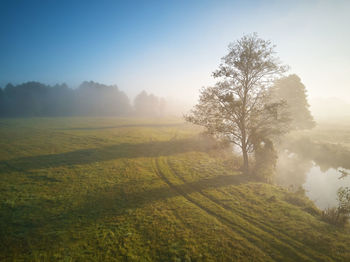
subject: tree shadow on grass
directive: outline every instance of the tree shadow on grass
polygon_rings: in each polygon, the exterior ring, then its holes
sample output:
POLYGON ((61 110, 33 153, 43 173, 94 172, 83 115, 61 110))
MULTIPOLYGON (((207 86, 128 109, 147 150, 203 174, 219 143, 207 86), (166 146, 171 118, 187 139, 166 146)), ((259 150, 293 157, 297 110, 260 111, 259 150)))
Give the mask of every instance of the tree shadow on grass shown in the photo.
MULTIPOLYGON (((13 207, 8 207, 2 206, 1 210, 3 214, 0 225, 0 231, 4 233, 0 238, 0 242, 6 243, 9 245, 15 245, 21 243, 26 250, 26 238, 41 238, 41 234, 47 236, 47 232, 53 232, 52 238, 55 239, 55 232, 59 233, 79 226, 80 227, 88 226, 99 221, 105 222, 117 217, 125 215, 131 215, 130 211, 138 208, 142 208, 153 203, 175 197, 182 196, 189 200, 189 194, 203 190, 220 188, 224 186, 237 185, 249 182, 249 179, 245 174, 239 175, 224 175, 218 176, 178 185, 170 185, 165 182, 163 186, 144 190, 143 185, 144 181, 123 184, 119 184, 102 191, 88 193, 82 202, 75 207, 68 208, 64 208, 65 211, 57 214, 57 210, 62 210, 62 205, 66 205, 66 201, 60 202, 49 202, 44 200, 34 201, 32 205, 13 207)), ((191 200, 189 203, 194 204, 191 200)), ((202 208, 199 204, 197 207, 202 208)))
POLYGON ((57 130, 99 130, 106 129, 125 128, 138 128, 142 127, 147 128, 152 128, 171 127, 178 127, 186 125, 186 123, 174 123, 166 124, 162 123, 164 124, 137 124, 117 125, 110 126, 92 127, 81 127, 61 128, 57 128, 57 130))
POLYGON ((68 152, 56 154, 51 154, 18 158, 0 162, 0 173, 5 173, 10 171, 25 172, 38 169, 89 164, 99 162, 123 158, 155 157, 172 155, 182 153, 193 151, 203 152, 211 149, 215 146, 211 140, 198 137, 193 138, 164 141, 156 141, 145 143, 134 144, 130 143, 124 143, 96 148, 84 149, 68 152))
MULTIPOLYGON (((90 210, 94 209, 94 211, 100 210, 100 211, 115 207, 118 213, 124 213, 123 206, 127 208, 127 209, 140 208, 147 204, 158 201, 179 196, 186 196, 192 193, 210 189, 214 189, 226 186, 245 184, 253 179, 243 173, 238 175, 222 175, 185 183, 178 185, 168 184, 168 180, 164 182, 165 186, 153 188, 148 190, 136 190, 132 192, 127 192, 124 188, 125 186, 130 188, 131 185, 119 185, 102 193, 100 192, 88 196, 84 205, 83 205, 76 211, 79 213, 84 213, 90 210)), ((138 187, 142 187, 142 181, 140 185, 133 183, 133 188, 137 189, 138 187)))

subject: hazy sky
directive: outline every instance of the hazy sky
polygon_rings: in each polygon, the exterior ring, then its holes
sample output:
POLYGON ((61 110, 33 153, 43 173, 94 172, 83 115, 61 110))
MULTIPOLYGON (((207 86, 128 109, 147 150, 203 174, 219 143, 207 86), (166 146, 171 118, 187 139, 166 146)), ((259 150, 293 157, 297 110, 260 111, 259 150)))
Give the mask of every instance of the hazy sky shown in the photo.
POLYGON ((115 84, 132 96, 144 89, 163 96, 171 95, 186 100, 193 100, 199 88, 214 83, 211 74, 220 62, 220 58, 226 54, 228 44, 246 33, 257 32, 261 38, 269 39, 277 45, 276 49, 282 61, 291 66, 290 73, 298 74, 308 89, 310 98, 324 97, 328 96, 337 97, 350 102, 350 1, 306 1, 178 1, 80 1, 46 0, 38 1, 0 0, 0 85, 4 86, 8 82, 17 83, 34 80, 50 84, 65 82, 74 87, 84 80, 92 80, 108 84, 115 84))

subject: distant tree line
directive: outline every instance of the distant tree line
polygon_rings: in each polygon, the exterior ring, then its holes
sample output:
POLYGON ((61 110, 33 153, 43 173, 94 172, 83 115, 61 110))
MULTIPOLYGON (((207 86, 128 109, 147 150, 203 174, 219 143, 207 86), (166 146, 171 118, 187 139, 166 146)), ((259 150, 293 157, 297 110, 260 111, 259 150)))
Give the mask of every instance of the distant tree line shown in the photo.
POLYGON ((134 101, 134 105, 132 105, 128 96, 115 85, 105 85, 91 81, 89 82, 85 81, 76 89, 70 88, 65 84, 57 84, 52 86, 37 82, 28 82, 17 85, 7 84, 5 88, 0 88, 0 117, 23 117, 46 116, 128 116, 132 115, 139 116, 161 116, 166 106, 165 100, 152 94, 148 94, 144 91, 137 95, 134 101))
POLYGON ((166 102, 164 98, 160 98, 152 94, 149 94, 145 91, 143 91, 135 97, 134 101, 134 105, 135 113, 140 116, 160 116, 164 115, 166 107, 166 102))

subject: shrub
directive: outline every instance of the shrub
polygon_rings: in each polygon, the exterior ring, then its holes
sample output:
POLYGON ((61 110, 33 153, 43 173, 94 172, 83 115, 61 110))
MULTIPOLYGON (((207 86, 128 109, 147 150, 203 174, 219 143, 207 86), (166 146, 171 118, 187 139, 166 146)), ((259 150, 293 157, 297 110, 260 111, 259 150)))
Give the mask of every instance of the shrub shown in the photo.
POLYGON ((322 211, 321 215, 323 220, 331 224, 338 226, 345 226, 348 220, 348 216, 339 212, 338 207, 333 207, 331 208, 326 208, 326 209, 322 211))
POLYGON ((272 183, 275 173, 277 158, 277 153, 272 142, 273 141, 267 140, 264 141, 256 144, 255 146, 255 150, 254 154, 255 158, 255 163, 253 171, 254 176, 259 180, 264 181, 262 182, 272 183))
POLYGON ((338 198, 338 206, 336 207, 328 208, 322 211, 322 219, 327 222, 334 225, 339 226, 344 226, 347 224, 350 217, 350 188, 346 187, 340 187, 337 193, 338 198))

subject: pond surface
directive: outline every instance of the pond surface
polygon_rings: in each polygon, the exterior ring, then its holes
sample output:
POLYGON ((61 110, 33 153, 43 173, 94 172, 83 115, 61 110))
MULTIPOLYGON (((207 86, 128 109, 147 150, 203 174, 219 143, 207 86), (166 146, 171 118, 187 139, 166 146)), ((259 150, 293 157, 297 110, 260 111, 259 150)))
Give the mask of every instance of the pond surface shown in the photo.
POLYGON ((305 194, 321 209, 337 206, 337 192, 340 187, 350 187, 350 170, 341 167, 335 168, 327 166, 322 163, 316 163, 312 160, 308 160, 296 154, 285 151, 280 154, 277 165, 277 173, 276 182, 281 185, 286 187, 292 190, 296 190, 301 187, 305 190, 305 194))

